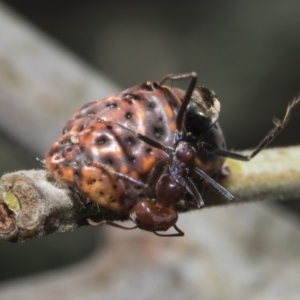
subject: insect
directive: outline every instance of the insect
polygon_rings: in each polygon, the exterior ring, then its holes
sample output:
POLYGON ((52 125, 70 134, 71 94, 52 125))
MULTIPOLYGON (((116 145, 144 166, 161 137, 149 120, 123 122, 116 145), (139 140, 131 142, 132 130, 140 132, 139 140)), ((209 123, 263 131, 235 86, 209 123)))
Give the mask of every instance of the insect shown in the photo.
POLYGON ((248 157, 226 150, 225 139, 217 121, 220 113, 220 104, 214 92, 204 87, 197 87, 197 74, 193 72, 186 74, 165 76, 160 83, 149 81, 141 85, 128 89, 121 93, 96 102, 88 103, 75 113, 64 129, 62 138, 54 143, 46 155, 46 167, 59 180, 106 208, 128 216, 136 225, 130 228, 108 221, 96 222, 88 220, 91 225, 99 225, 106 224, 125 229, 140 228, 162 236, 183 236, 184 234, 176 225, 179 211, 204 207, 204 201, 194 182, 195 178, 217 191, 230 201, 234 201, 234 196, 209 176, 219 171, 224 162, 224 157, 230 157, 234 159, 249 161, 272 141, 286 126, 292 110, 299 101, 295 100, 289 104, 283 121, 274 120, 274 126, 248 157), (190 80, 187 91, 163 85, 168 81, 190 80), (176 234, 160 234, 165 231, 172 227, 176 230, 176 234), (184 200, 187 192, 193 197, 191 201, 184 200))

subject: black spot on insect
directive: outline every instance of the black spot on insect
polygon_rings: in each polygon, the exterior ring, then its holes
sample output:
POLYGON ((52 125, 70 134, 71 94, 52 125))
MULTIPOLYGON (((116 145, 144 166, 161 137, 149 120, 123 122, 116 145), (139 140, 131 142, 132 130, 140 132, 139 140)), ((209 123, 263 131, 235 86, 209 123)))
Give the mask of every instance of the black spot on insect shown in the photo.
POLYGON ((80 132, 84 130, 85 126, 84 124, 81 124, 78 129, 78 132, 80 132))
POLYGON ((132 117, 132 113, 130 112, 126 112, 125 117, 127 119, 131 119, 132 117))
POLYGON ((102 135, 103 136, 100 136, 95 139, 95 143, 98 145, 102 145, 106 144, 108 140, 106 136, 102 135))
POLYGON ((130 104, 132 104, 132 100, 136 100, 137 101, 141 100, 141 97, 139 95, 131 93, 125 93, 122 98, 122 99, 126 101, 130 104))
POLYGON ((94 184, 96 181, 96 179, 94 178, 89 179, 87 180, 87 184, 90 185, 94 184))
POLYGON ((153 91, 155 88, 152 83, 153 82, 148 81, 144 83, 141 85, 142 88, 148 91, 153 91))
POLYGON ((111 158, 106 158, 105 164, 106 162, 106 164, 111 166, 112 164, 113 166, 113 159, 111 158))
POLYGON ((156 107, 156 103, 152 101, 149 103, 149 108, 154 109, 156 107))
POLYGON ((133 103, 133 99, 132 95, 128 93, 124 93, 122 97, 122 100, 126 101, 127 103, 131 105, 133 103))
POLYGON ((136 143, 136 141, 133 137, 129 136, 125 138, 125 142, 127 146, 131 147, 135 145, 136 143))
POLYGON ((153 149, 149 147, 146 148, 146 153, 151 154, 153 154, 153 149))
POLYGON ((162 127, 158 127, 154 126, 153 131, 154 135, 157 139, 161 138, 164 134, 164 129, 162 127))
POLYGON ((136 162, 136 158, 133 156, 129 158, 130 162, 135 163, 136 162))
POLYGON ((106 106, 112 109, 116 108, 117 106, 117 104, 115 103, 109 103, 111 104, 107 104, 106 106))

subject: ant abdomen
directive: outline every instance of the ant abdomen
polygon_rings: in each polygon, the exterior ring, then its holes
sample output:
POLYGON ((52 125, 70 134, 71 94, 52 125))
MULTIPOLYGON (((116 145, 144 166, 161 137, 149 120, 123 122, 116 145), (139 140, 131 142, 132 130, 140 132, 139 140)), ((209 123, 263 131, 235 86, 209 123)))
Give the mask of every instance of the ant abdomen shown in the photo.
POLYGON ((161 205, 150 200, 139 201, 131 210, 130 215, 131 220, 140 228, 145 230, 154 232, 159 231, 165 231, 176 224, 178 217, 176 210, 173 206, 167 206, 161 205))

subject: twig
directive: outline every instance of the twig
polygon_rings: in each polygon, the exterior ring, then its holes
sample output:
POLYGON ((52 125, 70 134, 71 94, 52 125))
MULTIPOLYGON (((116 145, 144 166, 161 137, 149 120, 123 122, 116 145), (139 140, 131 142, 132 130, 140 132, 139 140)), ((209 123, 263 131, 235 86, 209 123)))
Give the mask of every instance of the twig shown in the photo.
MULTIPOLYGON (((21 242, 28 239, 53 233, 73 230, 80 226, 87 225, 87 217, 95 217, 99 220, 123 220, 128 219, 128 215, 120 214, 110 211, 91 202, 71 190, 66 186, 59 183, 45 170, 30 170, 11 173, 2 176, 0 183, 0 239, 16 242, 21 242)), ((221 180, 221 184, 237 197, 236 203, 267 200, 300 200, 300 168, 296 165, 300 158, 300 146, 293 147, 266 149, 250 162, 241 162, 228 159, 227 163, 231 171, 229 176, 221 180)), ((223 204, 230 204, 219 195, 210 191, 204 195, 206 207, 223 204)))
MULTIPOLYGON (((221 180, 221 184, 229 190, 237 199, 236 203, 253 201, 274 200, 300 200, 300 168, 298 163, 300 158, 300 146, 291 146, 293 147, 276 148, 263 150, 259 155, 249 162, 245 162, 229 159, 226 161, 231 173, 228 177, 221 180)), ((219 195, 211 194, 209 196, 213 198, 212 205, 220 204, 224 204, 224 200, 219 195)), ((249 151, 245 151, 243 154, 249 153, 249 151)))

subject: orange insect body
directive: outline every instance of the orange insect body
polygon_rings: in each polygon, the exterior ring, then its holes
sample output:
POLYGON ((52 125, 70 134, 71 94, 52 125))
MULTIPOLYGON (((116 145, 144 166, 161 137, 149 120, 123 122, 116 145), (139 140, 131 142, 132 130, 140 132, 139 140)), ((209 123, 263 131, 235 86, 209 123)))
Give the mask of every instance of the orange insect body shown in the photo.
POLYGON ((127 89, 123 92, 98 101, 86 104, 74 114, 64 127, 62 137, 52 145, 46 156, 46 166, 56 179, 63 182, 88 198, 104 207, 119 212, 126 211, 139 200, 139 190, 135 190, 130 182, 125 182, 114 173, 116 171, 140 180, 145 181, 155 162, 165 156, 163 151, 153 148, 137 139, 118 126, 111 126, 93 119, 89 115, 94 115, 104 120, 118 122, 129 128, 149 136, 167 145, 172 145, 173 136, 175 129, 171 130, 169 124, 175 122, 175 115, 180 105, 180 98, 173 90, 166 88, 158 92, 145 87, 151 87, 154 83, 148 84, 127 89), (162 96, 164 92, 168 93, 169 103, 162 96), (103 168, 92 165, 91 163, 102 164, 103 168))
MULTIPOLYGON (((145 197, 156 198, 155 189, 141 189, 136 187, 129 181, 120 178, 117 174, 121 173, 146 183, 149 174, 155 163, 166 156, 165 152, 149 145, 136 137, 119 126, 99 121, 99 119, 110 122, 117 122, 130 129, 146 136, 168 147, 172 147, 176 125, 176 116, 185 94, 184 90, 167 86, 160 86, 155 82, 149 81, 141 85, 135 86, 115 95, 93 102, 88 103, 74 113, 72 117, 66 124, 63 130, 63 134, 60 139, 53 143, 46 155, 45 163, 47 168, 57 180, 61 181, 88 198, 106 208, 119 212, 128 212, 138 202, 145 197)), ((195 164, 209 174, 214 173, 223 164, 224 159, 207 153, 199 149, 195 164)), ((224 137, 217 122, 215 128, 202 137, 206 140, 212 140, 221 147, 225 147, 224 137)))

